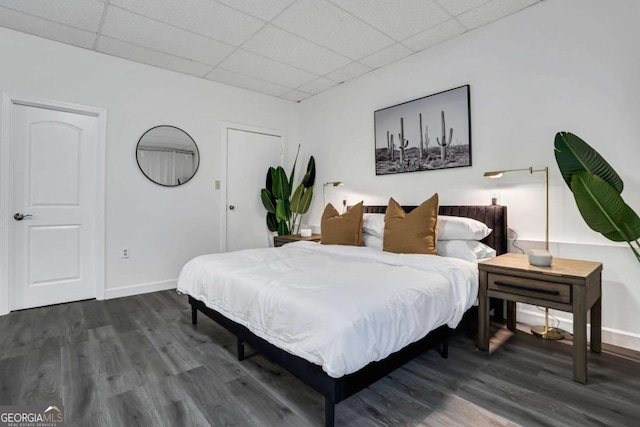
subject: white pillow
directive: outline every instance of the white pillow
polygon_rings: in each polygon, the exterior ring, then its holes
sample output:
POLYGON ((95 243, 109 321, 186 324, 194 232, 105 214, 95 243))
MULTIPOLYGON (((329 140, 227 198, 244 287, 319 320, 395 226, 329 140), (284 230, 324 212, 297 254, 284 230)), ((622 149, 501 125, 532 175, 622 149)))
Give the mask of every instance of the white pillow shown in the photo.
POLYGON ((496 251, 492 248, 478 241, 472 240, 438 240, 436 246, 436 250, 440 256, 451 257, 464 259, 473 262, 477 262, 478 260, 496 257, 496 251))
POLYGON ((370 248, 382 251, 383 249, 383 238, 369 234, 363 233, 363 245, 370 248))
POLYGON ((384 235, 384 228, 385 224, 384 220, 385 214, 371 213, 364 213, 363 216, 363 234, 367 234, 378 237, 382 239, 384 235))
POLYGON ((492 229, 488 228, 487 225, 479 221, 469 218, 463 217, 439 215, 438 218, 438 240, 481 240, 488 236, 491 233, 492 229))
MULTIPOLYGON (((462 217, 438 215, 438 240, 482 240, 491 233, 492 229, 488 228, 486 224, 470 218, 462 217)), ((384 234, 384 214, 374 213, 365 213, 363 216, 363 234, 367 234, 378 237, 383 238, 384 234)))

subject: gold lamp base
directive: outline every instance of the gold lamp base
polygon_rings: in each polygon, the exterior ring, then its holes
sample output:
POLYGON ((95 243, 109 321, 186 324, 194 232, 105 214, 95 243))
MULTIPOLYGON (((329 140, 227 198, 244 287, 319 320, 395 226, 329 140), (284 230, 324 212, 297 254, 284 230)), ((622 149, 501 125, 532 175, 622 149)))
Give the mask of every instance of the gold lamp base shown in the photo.
POLYGON ((549 309, 548 306, 545 310, 545 326, 532 326, 531 329, 532 334, 536 336, 544 339, 555 340, 560 340, 564 339, 564 334, 558 329, 549 327, 549 309))
POLYGON ((544 339, 555 340, 560 340, 564 339, 564 335, 559 329, 555 328, 547 328, 541 325, 542 326, 535 326, 531 327, 532 334, 536 336, 544 339))

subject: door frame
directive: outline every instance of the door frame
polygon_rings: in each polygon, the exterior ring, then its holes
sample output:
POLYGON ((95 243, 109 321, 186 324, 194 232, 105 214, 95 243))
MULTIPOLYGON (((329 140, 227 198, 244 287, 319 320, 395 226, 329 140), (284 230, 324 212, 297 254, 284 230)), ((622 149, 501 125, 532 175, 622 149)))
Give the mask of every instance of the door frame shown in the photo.
MULTIPOLYGON (((285 132, 275 129, 225 121, 221 121, 221 146, 222 150, 221 155, 221 172, 220 176, 222 179, 220 190, 220 252, 227 252, 227 210, 228 202, 227 198, 228 194, 227 190, 228 178, 228 130, 235 130, 280 137, 280 164, 284 165, 285 132)), ((255 196, 258 197, 258 192, 255 196)))
POLYGON ((0 115, 1 119, 0 123, 0 315, 7 315, 10 311, 9 260, 10 253, 8 233, 11 215, 9 208, 11 197, 11 163, 9 157, 11 131, 11 113, 14 105, 35 107, 90 116, 98 118, 98 132, 96 170, 96 180, 94 261, 96 266, 96 299, 104 299, 105 291, 105 231, 106 133, 106 125, 107 113, 106 109, 34 97, 8 92, 2 92, 0 115))

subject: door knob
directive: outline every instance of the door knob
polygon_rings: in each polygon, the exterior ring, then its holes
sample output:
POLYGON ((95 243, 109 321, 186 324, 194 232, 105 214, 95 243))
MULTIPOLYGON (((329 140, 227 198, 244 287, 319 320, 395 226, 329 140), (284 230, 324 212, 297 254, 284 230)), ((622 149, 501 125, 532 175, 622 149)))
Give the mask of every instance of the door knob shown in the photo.
POLYGON ((229 209, 232 210, 236 209, 235 208, 235 206, 233 205, 229 205, 229 209))
POLYGON ((32 215, 30 214, 24 215, 20 213, 15 213, 13 217, 16 221, 20 221, 28 217, 32 217, 32 215))

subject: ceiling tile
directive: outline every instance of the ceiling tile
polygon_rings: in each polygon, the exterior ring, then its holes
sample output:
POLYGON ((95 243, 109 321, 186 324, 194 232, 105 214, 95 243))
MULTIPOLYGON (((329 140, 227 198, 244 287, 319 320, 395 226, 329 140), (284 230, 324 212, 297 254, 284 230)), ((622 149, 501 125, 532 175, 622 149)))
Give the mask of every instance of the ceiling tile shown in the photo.
POLYGON ((0 8, 0 26, 49 39, 72 45, 90 49, 92 48, 96 37, 96 33, 81 30, 26 14, 3 8, 0 8))
POLYGON ((324 1, 312 0, 299 0, 271 22, 276 25, 287 30, 348 57, 352 59, 359 59, 392 44, 393 40, 362 22, 343 10, 334 5, 324 1))
POLYGON ((329 0, 333 3, 348 11, 355 16, 377 28, 389 36, 399 41, 436 25, 451 18, 434 0, 406 0, 400 1, 378 0, 329 0))
POLYGON ((446 10, 453 15, 457 15, 468 11, 489 2, 491 0, 437 0, 438 3, 446 10))
POLYGON ((233 47, 196 34, 191 33, 132 13, 116 7, 110 6, 102 30, 103 35, 140 46, 171 54, 180 57, 197 61, 206 64, 215 65, 233 51, 233 47))
POLYGON ((243 50, 237 50, 220 64, 219 67, 228 71, 232 71, 291 88, 298 87, 316 78, 317 76, 307 72, 243 50))
POLYGON ((0 0, 0 26, 90 49, 94 47, 99 27, 104 19, 96 49, 107 54, 195 76, 206 75, 208 79, 295 101, 326 90, 338 84, 399 60, 418 51, 515 12, 543 0, 190 0, 186 1, 164 0, 0 0))
POLYGON ((470 11, 457 16, 461 23, 469 28, 475 28, 516 12, 539 1, 537 0, 494 0, 470 11))
POLYGON ((391 46, 362 59, 359 61, 362 63, 373 68, 378 68, 397 61, 414 53, 413 51, 401 44, 398 43, 391 46))
POLYGON ((289 88, 247 76, 217 68, 216 68, 205 76, 207 79, 234 86, 274 96, 280 96, 292 90, 289 88))
POLYGON ((286 93, 280 97, 291 101, 298 102, 311 96, 311 95, 297 90, 293 90, 293 91, 286 93))
POLYGON ((337 82, 344 82, 348 80, 352 79, 366 73, 371 70, 371 68, 357 62, 353 62, 348 65, 325 76, 326 77, 337 82))
POLYGON ((97 32, 100 21, 105 5, 103 2, 96 0, 62 0, 48 1, 0 0, 0 6, 27 13, 35 16, 89 31, 97 32))
POLYGON ((418 34, 402 42, 411 49, 415 51, 419 51, 454 37, 468 30, 456 20, 452 19, 433 28, 418 34))
POLYGON ((311 94, 316 94, 324 91, 338 84, 336 82, 322 77, 319 78, 299 87, 298 90, 311 94))
POLYGON ((243 44, 242 48, 316 74, 322 75, 337 69, 352 61, 347 58, 299 37, 271 25, 268 25, 263 28, 253 37, 243 44))
POLYGON ((212 67, 208 65, 170 55, 165 53, 137 46, 107 37, 101 36, 98 41, 96 50, 100 52, 126 59, 143 63, 178 72, 201 77, 205 75, 212 67))
POLYGON ((187 2, 172 0, 111 0, 111 4, 116 5, 147 17, 236 46, 242 43, 259 29, 264 23, 260 20, 226 6, 210 0, 191 0, 187 2))
POLYGON ((223 3, 256 17, 268 21, 272 19, 289 5, 296 0, 271 0, 267 1, 263 0, 217 0, 218 2, 223 3))

